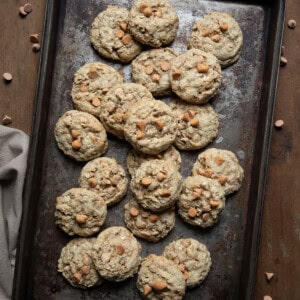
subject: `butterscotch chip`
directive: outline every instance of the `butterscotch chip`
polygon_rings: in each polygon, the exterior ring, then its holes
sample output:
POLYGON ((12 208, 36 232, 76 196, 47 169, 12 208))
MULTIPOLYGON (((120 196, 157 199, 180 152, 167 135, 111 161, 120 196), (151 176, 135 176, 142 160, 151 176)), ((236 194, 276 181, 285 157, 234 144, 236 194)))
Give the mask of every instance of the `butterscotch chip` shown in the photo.
POLYGON ((168 71, 170 69, 171 65, 168 61, 165 61, 161 62, 160 66, 163 71, 168 71))
POLYGON ((279 129, 281 129, 284 125, 284 121, 282 120, 276 120, 274 124, 275 127, 279 129))
POLYGON ((140 44, 131 38, 127 37, 128 33, 129 12, 126 8, 115 5, 108 5, 106 9, 98 14, 96 18, 94 19, 90 33, 91 43, 98 53, 105 58, 123 62, 123 63, 127 63, 131 61, 141 52, 142 48, 140 44))
POLYGON ((139 210, 135 207, 131 207, 129 211, 130 215, 133 217, 135 217, 139 215, 139 210))
POLYGON ((209 66, 207 64, 203 64, 198 62, 197 65, 197 69, 199 73, 207 73, 209 70, 209 66))
POLYGON ((7 82, 8 82, 12 81, 13 77, 11 73, 6 72, 4 73, 3 74, 3 79, 7 82))
POLYGON ((202 18, 194 22, 192 34, 189 39, 189 48, 195 48, 215 55, 223 68, 234 63, 239 59, 242 48, 243 40, 243 35, 239 25, 233 17, 227 13, 217 12, 212 12, 202 18))
POLYGON ((179 239, 168 244, 165 248, 163 254, 166 258, 178 264, 178 269, 182 272, 186 282, 187 287, 190 288, 194 287, 200 284, 207 276, 210 270, 212 263, 210 253, 205 245, 201 243, 194 239, 188 238, 190 239, 179 239))
POLYGON ((163 121, 157 120, 155 123, 156 127, 158 130, 162 130, 164 128, 165 124, 163 121))
POLYGON ((154 214, 151 214, 149 217, 150 222, 155 223, 158 221, 159 216, 154 214))
POLYGON ((221 36, 217 34, 218 35, 214 35, 210 38, 215 42, 219 42, 221 38, 221 36))
POLYGON ((78 235, 83 237, 87 237, 99 232, 100 229, 106 218, 107 208, 103 199, 96 193, 83 188, 74 188, 67 191, 56 199, 55 223, 65 232, 71 236, 78 235))
POLYGON ((160 80, 160 76, 157 74, 153 74, 152 77, 151 77, 154 82, 159 82, 160 80))
POLYGON ((73 277, 75 281, 79 282, 82 276, 80 273, 75 273, 74 275, 73 273, 73 277))
POLYGON ((39 43, 39 34, 31 34, 30 37, 30 41, 33 43, 39 43))
POLYGON ((96 268, 102 277, 108 280, 119 282, 134 276, 138 269, 141 259, 140 255, 141 251, 141 246, 140 244, 130 231, 123 227, 115 226, 106 229, 99 234, 93 247, 94 253, 93 260, 96 268))
POLYGON ((77 214, 75 218, 77 223, 79 224, 83 224, 86 223, 86 222, 88 218, 88 216, 86 215, 81 214, 77 214))
POLYGON ((292 19, 288 20, 288 24, 287 22, 289 28, 292 29, 294 29, 296 26, 296 21, 292 19))
POLYGON ((188 114, 190 118, 194 118, 197 113, 197 112, 198 111, 194 110, 189 109, 188 112, 188 114))
POLYGON ((172 75, 173 79, 177 79, 181 76, 181 72, 178 70, 174 70, 172 73, 172 75))
POLYGON ((197 128, 199 125, 199 119, 197 118, 192 118, 194 119, 190 120, 190 122, 189 122, 191 126, 197 128))
POLYGON ((145 8, 149 7, 148 6, 146 3, 142 3, 139 5, 139 9, 141 13, 143 13, 145 8))
POLYGON ((189 207, 188 214, 191 218, 193 218, 197 216, 197 210, 195 208, 191 207, 190 209, 189 207))
POLYGON ((92 68, 89 69, 88 74, 89 78, 94 79, 98 77, 98 75, 97 68, 92 67, 92 68))
POLYGON ((220 24, 220 27, 221 31, 227 31, 228 29, 228 24, 227 23, 224 23, 220 24))
POLYGON ((20 6, 19 9, 19 14, 23 17, 24 17, 28 14, 27 13, 24 8, 24 6, 20 6))
POLYGON ((128 34, 127 34, 122 37, 122 41, 124 45, 129 45, 132 41, 132 37, 128 34))
POLYGON ((274 273, 269 272, 265 272, 265 275, 268 282, 269 282, 273 279, 274 275, 274 273))
POLYGON ((136 136, 136 139, 139 140, 143 139, 145 136, 145 132, 143 131, 139 131, 136 136))
POLYGON ((89 266, 83 266, 81 269, 81 273, 85 275, 89 274, 90 269, 89 266))
POLYGON ((40 51, 41 45, 39 43, 35 43, 32 45, 32 49, 35 53, 36 52, 40 51))
POLYGON ((152 183, 152 180, 149 178, 143 178, 142 177, 141 182, 142 185, 147 187, 148 186, 152 183))
POLYGON ((126 33, 122 30, 116 30, 115 33, 116 37, 120 38, 121 40, 125 34, 126 33))
POLYGON ((180 174, 176 168, 171 161, 167 161, 154 159, 155 160, 146 161, 142 163, 133 176, 131 182, 131 189, 140 205, 146 210, 150 210, 154 212, 161 212, 172 206, 176 200, 179 193, 180 193, 182 180, 180 174), (146 178, 151 180, 151 184, 150 188, 146 189, 141 185, 141 181, 146 178), (158 180, 157 175, 160 172, 165 175, 165 179, 161 181, 158 180))
POLYGON ((72 129, 71 131, 71 135, 73 139, 76 139, 79 135, 80 137, 80 132, 78 130, 72 129))
POLYGON ((138 203, 134 197, 125 205, 124 210, 124 219, 127 226, 132 233, 136 236, 141 238, 152 242, 156 242, 163 238, 174 228, 175 224, 175 212, 173 209, 169 209, 163 212, 158 214, 152 214, 142 208, 138 203), (132 208, 138 209, 139 213, 136 217, 132 217, 130 213, 132 208))
POLYGON ((212 200, 211 199, 209 203, 210 205, 210 206, 214 208, 219 206, 220 204, 220 202, 218 201, 212 200))
POLYGON ((183 276, 177 265, 172 261, 162 256, 157 256, 153 254, 144 259, 142 263, 138 274, 137 285, 138 290, 143 293, 145 285, 150 285, 154 291, 146 296, 144 295, 146 299, 182 299, 185 293, 185 281, 183 276))
POLYGON ((152 66, 150 65, 145 67, 145 72, 147 75, 151 75, 152 74, 154 70, 152 66))
POLYGON ((8 125, 12 123, 12 118, 10 116, 6 115, 5 115, 2 120, 2 125, 8 125))
POLYGON ((80 139, 75 139, 77 140, 72 141, 72 148, 75 150, 79 150, 81 147, 82 146, 81 141, 80 139))
POLYGON ((213 173, 211 169, 205 169, 204 172, 204 176, 210 178, 212 177, 213 173))
POLYGON ((93 178, 89 178, 88 181, 89 187, 93 188, 96 187, 97 183, 97 180, 96 179, 92 177, 93 178))
POLYGON ((164 173, 160 172, 158 172, 156 176, 157 180, 160 182, 162 182, 166 177, 166 175, 164 173))
POLYGON ((123 255, 125 251, 124 247, 120 245, 116 246, 116 253, 119 255, 123 255))
POLYGON ((144 285, 143 293, 145 296, 151 293, 152 289, 150 285, 146 284, 147 285, 144 285))
POLYGON ((217 223, 221 216, 225 206, 225 197, 224 192, 220 184, 214 180, 199 175, 186 178, 183 185, 182 191, 178 199, 177 203, 179 208, 178 212, 184 221, 192 225, 197 226, 204 228, 212 226, 217 223), (203 215, 209 212, 207 220, 206 217, 203 220, 203 215), (212 206, 211 203, 212 199, 214 201, 212 206), (215 205, 216 201, 220 204, 215 205), (201 190, 200 194, 198 189, 201 190))
POLYGON ((148 6, 144 8, 143 13, 146 17, 150 17, 152 14, 152 9, 148 6))
POLYGON ((220 156, 216 156, 215 159, 216 164, 219 166, 221 166, 224 161, 224 159, 220 156))
POLYGON ((218 180, 221 185, 225 185, 225 184, 227 181, 227 177, 225 176, 220 176, 218 180))
POLYGON ((24 6, 24 10, 27 14, 28 13, 32 12, 32 5, 30 3, 26 3, 24 6))

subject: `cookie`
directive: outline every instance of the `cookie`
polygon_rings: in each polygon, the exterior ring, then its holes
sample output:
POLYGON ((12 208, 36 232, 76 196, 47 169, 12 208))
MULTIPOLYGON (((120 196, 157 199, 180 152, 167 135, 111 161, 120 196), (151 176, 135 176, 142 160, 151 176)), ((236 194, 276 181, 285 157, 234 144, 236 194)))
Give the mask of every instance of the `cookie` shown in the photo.
POLYGON ((106 229, 99 234, 93 248, 93 260, 96 268, 102 277, 111 281, 122 281, 136 274, 141 260, 140 254, 141 250, 141 246, 132 233, 125 228, 114 226, 106 229))
POLYGON ((184 221, 192 225, 197 226, 204 228, 213 226, 214 224, 218 222, 220 218, 225 207, 225 197, 224 192, 220 184, 214 180, 199 175, 186 178, 183 184, 182 191, 179 197, 177 202, 178 208, 178 212, 184 221))
POLYGON ((96 239, 94 238, 78 238, 72 240, 62 249, 60 257, 58 261, 58 272, 62 273, 64 277, 72 286, 84 289, 94 286, 99 285, 104 281, 96 270, 91 256, 92 254, 92 247, 96 239))
POLYGON ((181 190, 182 182, 181 176, 175 166, 171 161, 157 160, 143 162, 136 171, 131 181, 131 190, 136 197, 138 202, 144 209, 153 211, 154 212, 161 212, 172 206, 175 202, 181 190))
POLYGON ((145 154, 134 149, 133 149, 128 153, 127 162, 127 168, 130 175, 133 176, 136 171, 143 162, 155 159, 166 160, 171 160, 174 165, 175 165, 177 170, 180 170, 181 164, 181 158, 180 154, 176 149, 175 147, 171 146, 168 149, 162 152, 155 155, 151 155, 145 154))
POLYGON ((100 106, 102 101, 104 97, 111 88, 115 85, 123 83, 124 80, 122 75, 118 71, 111 67, 105 64, 98 62, 90 63, 83 66, 75 73, 73 85, 71 94, 73 101, 74 107, 78 110, 82 111, 87 112, 97 117, 99 117, 101 109, 100 106))
POLYGON ((143 85, 150 90, 151 93, 155 96, 162 96, 172 94, 170 78, 171 64, 174 59, 179 55, 169 48, 162 48, 142 52, 139 56, 134 59, 132 63, 132 80, 135 82, 143 85))
POLYGON ((125 83, 120 85, 117 85, 110 90, 104 98, 101 104, 100 118, 104 125, 107 131, 115 135, 120 138, 124 138, 124 127, 127 117, 127 112, 130 106, 142 100, 145 101, 153 100, 152 95, 148 89, 143 86, 139 84, 131 83, 125 83))
POLYGON ((177 122, 169 106, 163 102, 158 100, 148 101, 149 102, 141 101, 132 106, 128 111, 128 117, 124 129, 124 134, 127 141, 136 149, 147 154, 157 154, 167 149, 175 140, 177 132, 177 122))
POLYGON ((89 189, 97 193, 105 202, 109 206, 114 204, 120 201, 126 193, 127 189, 128 181, 124 169, 121 165, 117 163, 115 159, 106 157, 102 157, 89 162, 83 168, 80 176, 79 183, 80 187, 84 188, 89 189))
POLYGON ((66 111, 63 116, 59 118, 54 131, 56 141, 59 148, 66 155, 78 161, 87 161, 103 155, 107 149, 108 145, 106 132, 101 122, 93 116, 87 113, 74 110, 66 111))
POLYGON ((171 83, 172 89, 179 97, 187 102, 195 104, 203 104, 209 101, 212 97, 216 95, 220 87, 222 78, 221 68, 216 57, 212 54, 196 49, 190 49, 173 60, 171 67, 171 83))
POLYGON ((154 254, 151 254, 143 260, 139 272, 138 271, 137 287, 141 294, 144 299, 156 300, 163 299, 181 300, 184 296, 186 287, 185 280, 181 272, 176 264, 170 260, 163 256, 158 256, 154 254))
POLYGON ((244 176, 244 172, 237 158, 233 152, 226 150, 211 148, 201 153, 200 153, 193 167, 192 172, 193 175, 201 175, 212 179, 219 182, 226 195, 234 192, 240 189, 244 176))
POLYGON ((175 141, 175 146, 182 150, 193 150, 200 149, 204 147, 210 143, 216 138, 218 134, 219 122, 219 116, 214 110, 212 106, 208 104, 200 106, 189 104, 185 102, 178 100, 172 100, 169 104, 173 112, 177 118, 178 126, 178 130, 177 135, 175 141))
POLYGON ((164 45, 168 45, 175 39, 177 32, 179 21, 176 11, 169 0, 136 0, 133 5, 130 12, 129 29, 132 34, 137 41, 155 48, 158 48, 164 45))
POLYGON ((136 236, 151 242, 156 242, 163 238, 174 228, 175 224, 175 212, 173 207, 160 214, 155 214, 145 210, 139 205, 137 201, 133 198, 125 205, 124 209, 125 211, 124 216, 125 222, 129 230, 136 236))
POLYGON ((136 42, 128 31, 129 13, 127 9, 122 7, 109 5, 106 10, 98 14, 92 23, 90 35, 92 45, 100 55, 108 59, 116 60, 125 63, 129 62, 139 54, 143 50, 140 44, 136 42))
POLYGON ((233 17, 227 13, 217 12, 212 12, 208 15, 206 15, 201 19, 196 21, 193 26, 191 35, 189 39, 189 48, 195 48, 214 54, 223 68, 234 63, 239 59, 243 42, 243 35, 239 25, 233 17))
POLYGON ((107 206, 103 199, 95 192, 82 188, 72 188, 64 193, 56 199, 55 223, 66 233, 72 236, 77 235, 84 237, 91 236, 99 231, 106 218, 107 212, 107 206))
POLYGON ((207 276, 210 270, 212 263, 210 253, 205 245, 192 238, 185 239, 179 239, 170 243, 170 244, 165 247, 163 254, 166 258, 172 261, 178 265, 186 281, 186 285, 190 288, 194 287, 202 282, 207 276))

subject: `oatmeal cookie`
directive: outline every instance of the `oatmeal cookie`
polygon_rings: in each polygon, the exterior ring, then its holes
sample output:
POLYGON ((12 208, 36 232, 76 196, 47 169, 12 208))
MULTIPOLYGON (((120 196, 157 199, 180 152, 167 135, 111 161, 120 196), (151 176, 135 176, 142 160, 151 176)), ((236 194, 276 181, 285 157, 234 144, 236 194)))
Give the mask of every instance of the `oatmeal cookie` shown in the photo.
POLYGON ((160 214, 155 214, 145 210, 139 205, 137 201, 133 198, 126 204, 124 208, 125 212, 124 216, 125 222, 129 230, 136 236, 142 238, 151 242, 156 242, 163 238, 174 228, 175 224, 175 212, 173 207, 160 214))
POLYGON ((101 122, 93 116, 87 113, 74 110, 70 110, 65 113, 58 121, 55 127, 55 131, 54 132, 56 141, 58 146, 64 153, 66 155, 78 161, 88 161, 104 154, 108 146, 106 132, 101 122))
POLYGON ((89 162, 83 168, 80 176, 79 183, 80 187, 84 188, 89 189, 97 193, 105 202, 109 206, 114 204, 120 201, 126 193, 127 190, 128 180, 126 176, 124 168, 119 164, 117 163, 115 159, 106 157, 102 157, 89 162))
POLYGON ((101 104, 100 118, 104 125, 107 131, 115 135, 120 138, 124 138, 124 126, 127 119, 127 112, 130 106, 142 100, 145 101, 154 100, 152 95, 148 89, 143 86, 139 84, 133 83, 125 83, 123 84, 114 86, 107 94, 104 98, 101 104))
POLYGON ((134 149, 133 149, 128 153, 127 162, 127 168, 130 175, 133 176, 136 171, 143 162, 153 160, 153 159, 168 160, 172 161, 173 164, 175 164, 177 170, 180 170, 181 164, 181 158, 180 154, 176 149, 175 147, 171 146, 168 149, 162 152, 155 155, 151 155, 145 154, 134 149))
POLYGON ((104 97, 111 88, 115 85, 123 83, 124 79, 122 75, 116 70, 108 65, 99 62, 95 62, 86 64, 79 69, 74 76, 74 80, 71 95, 73 100, 74 106, 77 110, 87 112, 99 118, 101 108, 100 107, 102 101, 104 97))
POLYGON ((231 15, 221 12, 212 12, 208 15, 206 15, 201 19, 196 21, 192 28, 192 33, 189 40, 189 48, 195 48, 214 54, 217 58, 221 66, 225 67, 234 63, 239 59, 243 42, 243 35, 239 25, 231 15))
POLYGON ((97 238, 78 238, 72 240, 62 249, 60 257, 58 261, 58 272, 60 272, 72 286, 84 289, 94 286, 99 285, 104 281, 96 270, 91 256, 92 254, 92 247, 96 239, 97 238))
POLYGON ((192 172, 193 175, 201 175, 212 179, 219 182, 226 195, 234 192, 240 189, 244 176, 244 172, 237 158, 233 152, 226 150, 211 148, 201 153, 200 153, 193 167, 192 172))
POLYGON ((207 276, 210 270, 212 263, 210 253, 205 245, 192 238, 185 239, 179 239, 170 243, 170 244, 165 247, 163 254, 167 259, 171 260, 178 265, 186 281, 186 285, 190 288, 194 287, 202 282, 207 276))
POLYGON ((176 264, 170 260, 163 256, 158 256, 154 254, 151 254, 142 261, 141 267, 138 273, 137 287, 144 299, 155 300, 165 299, 180 300, 182 299, 185 293, 186 286, 184 277, 176 264))
POLYGON ((218 134, 219 122, 219 116, 214 110, 212 106, 208 104, 201 106, 194 105, 178 100, 172 100, 169 104, 173 112, 177 118, 178 124, 178 132, 175 141, 175 146, 182 150, 194 150, 199 149, 204 147, 210 143, 216 138, 218 134))
POLYGON ((76 235, 84 237, 91 236, 99 231, 106 218, 107 212, 107 206, 103 199, 95 192, 82 188, 72 188, 64 193, 56 199, 55 223, 65 232, 71 236, 76 235))
POLYGON ((111 281, 122 281, 134 275, 138 270, 141 259, 140 254, 141 250, 141 246, 132 233, 123 227, 114 226, 106 229, 99 234, 93 248, 93 260, 96 268, 102 277, 111 281))
POLYGON ((177 132, 177 122, 169 106, 163 102, 158 100, 148 101, 149 102, 141 101, 131 107, 128 112, 128 117, 124 129, 124 134, 127 141, 136 149, 147 154, 157 154, 167 149, 175 140, 177 132))
POLYGON ((106 58, 120 61, 124 63, 130 62, 134 58, 142 51, 141 45, 135 41, 128 31, 129 13, 127 9, 122 7, 109 5, 106 10, 98 14, 92 23, 90 35, 92 45, 100 55, 106 58))
POLYGON ((209 101, 212 97, 216 95, 220 87, 222 78, 222 71, 217 59, 214 55, 197 49, 191 49, 175 58, 171 67, 171 82, 172 90, 182 99, 187 102, 195 104, 203 104, 209 101))
POLYGON ((131 185, 131 189, 136 197, 138 202, 144 209, 153 211, 154 212, 161 212, 172 206, 175 202, 181 190, 182 182, 181 176, 174 164, 169 161, 157 160, 143 162, 137 170, 132 178, 131 185))
POLYGON ((132 34, 136 40, 143 44, 145 44, 155 48, 170 44, 176 37, 179 21, 176 11, 169 0, 136 0, 133 5, 130 12, 129 29, 132 34))
POLYGON ((182 191, 177 202, 178 208, 179 208, 178 212, 184 221, 192 225, 197 226, 204 228, 213 226, 214 224, 218 222, 220 218, 225 207, 225 197, 224 192, 220 184, 214 180, 199 175, 186 178, 183 184, 182 191))
POLYGON ((162 48, 160 49, 154 49, 147 51, 142 52, 139 56, 134 59, 132 63, 132 78, 134 82, 141 84, 148 88, 154 96, 162 96, 171 94, 172 90, 171 89, 170 74, 172 61, 179 55, 169 48, 162 48))

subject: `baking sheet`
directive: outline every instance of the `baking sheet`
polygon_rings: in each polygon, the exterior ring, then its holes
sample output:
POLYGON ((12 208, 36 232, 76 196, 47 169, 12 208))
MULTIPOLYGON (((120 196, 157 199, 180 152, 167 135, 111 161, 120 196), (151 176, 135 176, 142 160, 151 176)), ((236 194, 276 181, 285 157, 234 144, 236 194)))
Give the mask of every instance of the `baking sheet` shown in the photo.
MULTIPOLYGON (((155 244, 141 240, 143 257, 150 253, 160 254, 168 243, 178 238, 192 237, 206 244, 211 252, 213 263, 211 271, 202 285, 193 289, 188 289, 184 299, 241 299, 249 296, 253 288, 255 267, 249 265, 255 262, 255 252, 258 245, 256 237, 259 227, 263 190, 264 172, 266 168, 268 142, 278 67, 280 32, 283 10, 282 1, 249 1, 245 3, 229 3, 225 1, 188 1, 176 0, 172 2, 177 10, 180 21, 178 35, 171 47, 179 51, 185 51, 188 37, 193 23, 197 18, 211 11, 223 11, 231 13, 238 20, 244 35, 244 43, 240 60, 232 66, 224 70, 221 90, 211 103, 220 116, 220 129, 218 137, 209 147, 213 147, 231 150, 237 155, 245 172, 245 179, 239 192, 227 197, 226 208, 220 223, 209 229, 196 228, 186 224, 177 215, 175 228, 166 238, 155 244), (270 67, 269 63, 273 64, 276 69, 270 67)), ((43 52, 39 88, 37 97, 35 121, 33 129, 31 151, 37 155, 30 158, 27 178, 35 181, 26 183, 25 198, 25 207, 22 225, 15 284, 14 299, 98 299, 140 299, 135 285, 136 277, 121 283, 106 283, 99 287, 84 291, 71 287, 57 271, 57 263, 62 247, 71 239, 54 225, 55 197, 72 187, 77 186, 80 171, 84 164, 75 162, 62 154, 57 148, 53 133, 56 121, 64 112, 73 108, 70 94, 74 72, 84 64, 93 61, 102 61, 109 64, 125 73, 126 81, 130 81, 130 66, 125 66, 101 59, 90 45, 89 34, 90 25, 97 14, 109 4, 113 4, 130 7, 131 1, 68 0, 60 1, 49 0, 46 23, 43 52), (26 264, 31 266, 24 279, 26 264)), ((130 147, 127 143, 109 135, 109 147, 105 156, 113 157, 125 167, 127 154, 130 147)), ((118 204, 109 208, 108 216, 103 228, 116 225, 125 226, 123 219, 123 206, 132 197, 129 191, 127 197, 118 204)), ((190 176, 192 166, 200 151, 188 152, 181 152, 182 160, 182 177, 190 176)))

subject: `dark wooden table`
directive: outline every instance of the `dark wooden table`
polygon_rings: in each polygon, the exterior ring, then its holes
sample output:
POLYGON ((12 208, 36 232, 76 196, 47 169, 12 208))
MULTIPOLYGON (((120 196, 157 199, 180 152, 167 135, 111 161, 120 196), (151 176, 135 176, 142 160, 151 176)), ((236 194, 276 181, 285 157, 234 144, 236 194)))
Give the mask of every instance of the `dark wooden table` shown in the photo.
MULTIPOLYGON (((286 122, 282 131, 274 130, 273 133, 263 218, 257 274, 256 295, 255 299, 263 299, 263 295, 270 295, 273 299, 288 300, 296 300, 300 298, 300 237, 300 109, 300 6, 297 0, 287 0, 287 6, 286 21, 290 18, 296 19, 299 24, 293 31, 286 26, 284 35, 285 55, 289 61, 287 67, 281 68, 275 114, 275 119, 282 119, 286 122), (264 272, 274 272, 274 279, 270 283, 266 282, 264 272)), ((0 47, 0 73, 9 72, 13 74, 13 80, 10 84, 0 83, 0 119, 6 114, 12 117, 13 122, 10 126, 20 129, 30 134, 39 57, 39 53, 32 52, 29 35, 35 33, 42 33, 46 0, 31 0, 33 11, 25 18, 21 18, 18 14, 18 7, 26 2, 18 0, 2 0, 0 4, 0 26, 1 30, 0 47)))

